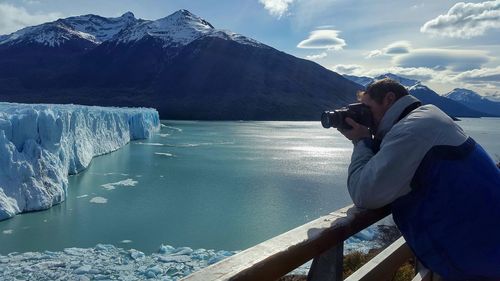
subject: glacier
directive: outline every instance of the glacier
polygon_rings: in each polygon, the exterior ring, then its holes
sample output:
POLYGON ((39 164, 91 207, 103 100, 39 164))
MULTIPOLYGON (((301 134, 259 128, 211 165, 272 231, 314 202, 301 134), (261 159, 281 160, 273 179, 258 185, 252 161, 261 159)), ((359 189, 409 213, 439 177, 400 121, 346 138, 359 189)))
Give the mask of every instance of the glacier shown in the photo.
POLYGON ((46 209, 65 200, 68 183, 68 175, 75 174, 85 169, 90 163, 93 157, 111 152, 120 148, 132 140, 148 138, 160 128, 159 114, 155 109, 145 108, 121 108, 73 105, 35 104, 21 104, 0 102, 0 220, 7 219, 19 213, 46 209))

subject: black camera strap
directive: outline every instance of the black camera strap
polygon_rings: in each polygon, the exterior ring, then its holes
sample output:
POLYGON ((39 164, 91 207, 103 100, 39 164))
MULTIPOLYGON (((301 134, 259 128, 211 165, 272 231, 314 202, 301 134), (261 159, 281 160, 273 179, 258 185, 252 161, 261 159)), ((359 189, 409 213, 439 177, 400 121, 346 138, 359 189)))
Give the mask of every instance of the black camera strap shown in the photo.
MULTIPOLYGON (((398 118, 396 120, 394 123, 395 124, 405 117, 414 110, 421 106, 423 104, 419 101, 416 101, 405 108, 398 118)), ((375 154, 376 153, 380 150, 380 146, 382 141, 381 139, 374 138, 372 144, 372 150, 375 154)))
POLYGON ((411 112, 422 105, 423 104, 419 101, 416 101, 405 108, 398 118, 394 123, 395 124, 405 117, 411 112))

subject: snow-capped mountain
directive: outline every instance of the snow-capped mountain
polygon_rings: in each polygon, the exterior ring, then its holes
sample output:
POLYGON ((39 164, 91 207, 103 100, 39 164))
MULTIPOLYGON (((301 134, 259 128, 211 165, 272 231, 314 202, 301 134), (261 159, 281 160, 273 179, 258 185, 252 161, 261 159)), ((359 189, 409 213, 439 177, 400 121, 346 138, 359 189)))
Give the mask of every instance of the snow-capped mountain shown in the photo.
POLYGON ((468 103, 466 102, 476 102, 480 101, 484 98, 477 93, 471 90, 460 88, 455 88, 455 89, 444 95, 442 95, 446 97, 452 99, 456 101, 468 103))
POLYGON ((132 13, 128 12, 120 17, 114 18, 107 18, 94 15, 86 15, 66 18, 43 24, 31 27, 27 27, 13 33, 0 37, 0 45, 13 45, 26 43, 39 44, 52 47, 58 47, 68 42, 77 40, 89 43, 92 45, 97 45, 105 41, 110 39, 125 28, 136 24, 143 20, 137 20, 132 13))
POLYGON ((80 40, 95 45, 108 41, 118 43, 126 43, 135 42, 145 39, 156 39, 162 41, 163 47, 184 46, 204 36, 212 36, 224 39, 238 41, 239 43, 265 46, 259 42, 229 31, 215 29, 210 23, 186 10, 180 10, 168 16, 157 20, 148 20, 136 19, 133 13, 128 12, 119 17, 113 18, 107 18, 91 14, 71 17, 22 29, 9 35, 0 36, 0 45, 7 44, 37 43, 45 46, 58 47, 69 41, 80 40))
MULTIPOLYGON (((390 73, 380 75, 374 78, 366 77, 360 77, 349 75, 343 75, 352 81, 364 86, 365 87, 370 83, 376 80, 387 78, 395 80, 405 86, 410 94, 416 97, 424 104, 434 104, 450 116, 469 117, 473 117, 492 116, 492 114, 484 111, 478 110, 448 98, 439 95, 434 91, 417 80, 407 78, 390 73)), ((498 116, 500 114, 494 114, 498 116)))
POLYGON ((491 116, 491 114, 475 109, 451 99, 441 96, 427 86, 421 84, 417 84, 407 89, 409 93, 414 96, 421 100, 423 104, 431 104, 435 105, 448 114, 448 115, 456 117, 478 117, 491 116))
POLYGON ((228 40, 234 40, 244 44, 253 44, 262 47, 266 47, 264 44, 241 35, 228 31, 215 29, 210 23, 186 10, 182 9, 166 17, 152 21, 145 21, 129 27, 121 31, 116 37, 111 40, 112 42, 123 43, 136 42, 145 39, 157 39, 163 41, 163 47, 173 47, 184 46, 202 37, 207 36, 217 37, 228 40))
POLYGON ((352 81, 364 87, 366 87, 370 84, 375 81, 375 79, 370 77, 364 76, 358 76, 343 74, 343 77, 352 81))
POLYGON ((495 102, 488 99, 471 90, 459 88, 455 88, 455 89, 448 93, 443 96, 456 101, 469 107, 473 109, 491 114, 491 115, 500 116, 500 102, 495 102))
POLYGON ((386 78, 392 79, 398 82, 404 86, 408 88, 412 87, 418 84, 420 84, 420 81, 412 79, 407 78, 390 73, 386 73, 378 76, 373 79, 378 80, 380 80, 386 78))
POLYGON ((369 85, 371 83, 377 80, 380 80, 385 78, 389 78, 394 80, 406 87, 409 88, 420 83, 420 81, 403 77, 391 73, 387 73, 385 74, 379 75, 373 78, 365 76, 357 76, 344 74, 343 76, 348 79, 365 87, 369 85))
POLYGON ((77 16, 23 29, 0 38, 0 100, 35 103, 75 103, 91 105, 141 106, 157 108, 162 118, 180 119, 317 120, 321 111, 336 108, 355 101, 355 93, 362 87, 313 62, 294 57, 250 38, 225 30, 217 29, 207 21, 185 10, 180 10, 168 16, 157 20, 136 19, 131 12, 116 18, 106 18, 94 15, 77 16))

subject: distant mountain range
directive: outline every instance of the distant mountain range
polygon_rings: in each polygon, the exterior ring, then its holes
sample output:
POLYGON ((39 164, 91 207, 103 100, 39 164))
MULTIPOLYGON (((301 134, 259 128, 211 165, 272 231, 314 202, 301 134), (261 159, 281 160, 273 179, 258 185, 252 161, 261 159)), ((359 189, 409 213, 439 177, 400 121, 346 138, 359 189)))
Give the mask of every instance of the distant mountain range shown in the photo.
POLYGON ((411 95, 415 96, 425 104, 433 104, 437 106, 446 113, 451 116, 466 117, 500 117, 500 102, 494 102, 482 97, 474 91, 463 89, 456 89, 451 92, 441 96, 427 86, 423 85, 420 81, 406 78, 389 73, 372 78, 364 76, 360 77, 349 75, 344 75, 344 77, 365 87, 374 81, 386 78, 390 78, 397 81, 406 87, 411 95))
POLYGON ((91 105, 142 106, 157 108, 162 119, 263 120, 318 120, 323 110, 336 108, 355 101, 355 95, 361 86, 315 63, 286 54, 250 38, 225 30, 215 29, 210 23, 186 10, 181 10, 159 20, 139 20, 130 12, 115 18, 107 18, 95 15, 76 16, 22 29, 11 34, 0 36, 0 101, 39 103, 74 103, 91 105))
POLYGON ((456 88, 443 96, 461 103, 473 109, 493 115, 498 116, 500 115, 500 102, 495 102, 481 96, 475 92, 467 89, 456 88))

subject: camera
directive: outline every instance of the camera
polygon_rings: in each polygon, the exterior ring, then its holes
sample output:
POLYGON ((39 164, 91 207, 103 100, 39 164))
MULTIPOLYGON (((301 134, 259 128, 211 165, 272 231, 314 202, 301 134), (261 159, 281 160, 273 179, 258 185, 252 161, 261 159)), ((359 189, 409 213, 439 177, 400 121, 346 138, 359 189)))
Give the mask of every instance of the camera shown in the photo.
POLYGON ((369 107, 361 103, 354 103, 342 108, 331 111, 326 111, 322 113, 321 118, 321 123, 324 128, 330 128, 330 127, 342 129, 353 129, 348 123, 346 123, 345 118, 349 117, 358 123, 367 127, 373 127, 373 121, 372 114, 369 107))

